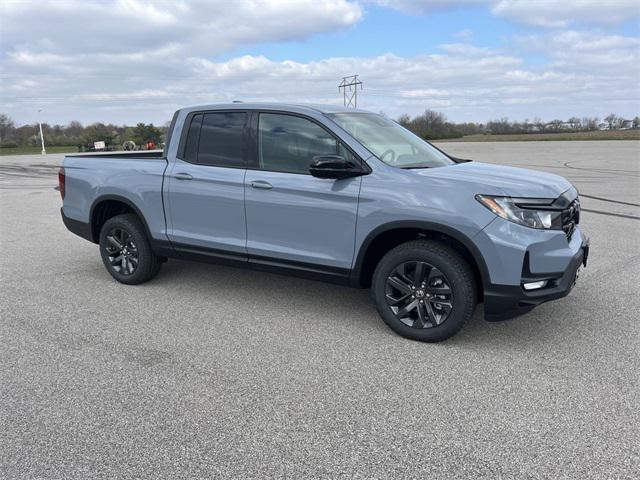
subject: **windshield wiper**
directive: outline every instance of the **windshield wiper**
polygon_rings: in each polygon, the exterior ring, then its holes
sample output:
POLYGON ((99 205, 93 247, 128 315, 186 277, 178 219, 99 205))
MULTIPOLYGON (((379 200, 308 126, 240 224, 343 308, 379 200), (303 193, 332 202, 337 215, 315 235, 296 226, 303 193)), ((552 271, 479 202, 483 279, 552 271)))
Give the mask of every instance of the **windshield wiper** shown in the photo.
POLYGON ((409 165, 400 167, 400 168, 405 169, 417 169, 428 168, 432 168, 432 166, 431 165, 423 164, 411 164, 409 165))

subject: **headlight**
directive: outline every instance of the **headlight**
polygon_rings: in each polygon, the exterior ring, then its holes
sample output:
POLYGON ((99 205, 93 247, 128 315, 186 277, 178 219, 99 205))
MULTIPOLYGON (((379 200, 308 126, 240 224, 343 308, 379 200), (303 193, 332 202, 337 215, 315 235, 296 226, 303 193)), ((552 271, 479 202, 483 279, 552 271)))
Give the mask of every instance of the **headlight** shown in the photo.
POLYGON ((552 207, 553 200, 543 199, 516 199, 509 197, 482 195, 476 195, 476 199, 483 205, 497 215, 505 219, 521 225, 539 229, 562 229, 562 210, 552 207))

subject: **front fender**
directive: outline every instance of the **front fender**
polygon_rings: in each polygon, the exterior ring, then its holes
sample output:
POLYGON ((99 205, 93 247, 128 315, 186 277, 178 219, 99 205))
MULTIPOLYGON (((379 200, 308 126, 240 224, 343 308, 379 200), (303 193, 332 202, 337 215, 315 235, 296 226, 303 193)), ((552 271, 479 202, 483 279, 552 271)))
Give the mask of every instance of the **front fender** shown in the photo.
POLYGON ((473 259, 480 274, 483 285, 490 281, 489 272, 485 260, 480 251, 471 238, 462 232, 444 224, 420 220, 402 220, 400 221, 393 221, 380 225, 369 232, 357 248, 351 278, 351 283, 355 286, 363 286, 361 282, 361 276, 366 255, 369 248, 380 235, 390 231, 404 229, 415 229, 445 235, 454 239, 464 246, 473 259))

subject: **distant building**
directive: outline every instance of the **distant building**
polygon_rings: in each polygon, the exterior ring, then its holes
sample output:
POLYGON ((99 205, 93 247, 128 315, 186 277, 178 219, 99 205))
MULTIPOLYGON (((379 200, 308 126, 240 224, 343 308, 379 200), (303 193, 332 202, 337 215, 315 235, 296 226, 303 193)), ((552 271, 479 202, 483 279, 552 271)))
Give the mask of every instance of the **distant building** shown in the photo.
POLYGON ((610 128, 609 124, 604 122, 599 124, 598 125, 598 130, 609 130, 610 128))
POLYGON ((623 130, 632 129, 633 127, 633 121, 631 120, 622 120, 620 124, 620 129, 623 130))

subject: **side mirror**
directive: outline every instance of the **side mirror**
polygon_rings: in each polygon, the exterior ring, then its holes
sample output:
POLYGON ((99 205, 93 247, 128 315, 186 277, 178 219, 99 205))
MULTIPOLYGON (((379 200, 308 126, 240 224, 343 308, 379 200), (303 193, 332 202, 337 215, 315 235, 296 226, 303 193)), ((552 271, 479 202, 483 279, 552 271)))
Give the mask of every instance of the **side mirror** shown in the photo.
POLYGON ((313 157, 309 167, 309 171, 313 177, 328 179, 341 179, 363 175, 365 173, 361 167, 353 162, 346 159, 339 155, 320 155, 313 157))

